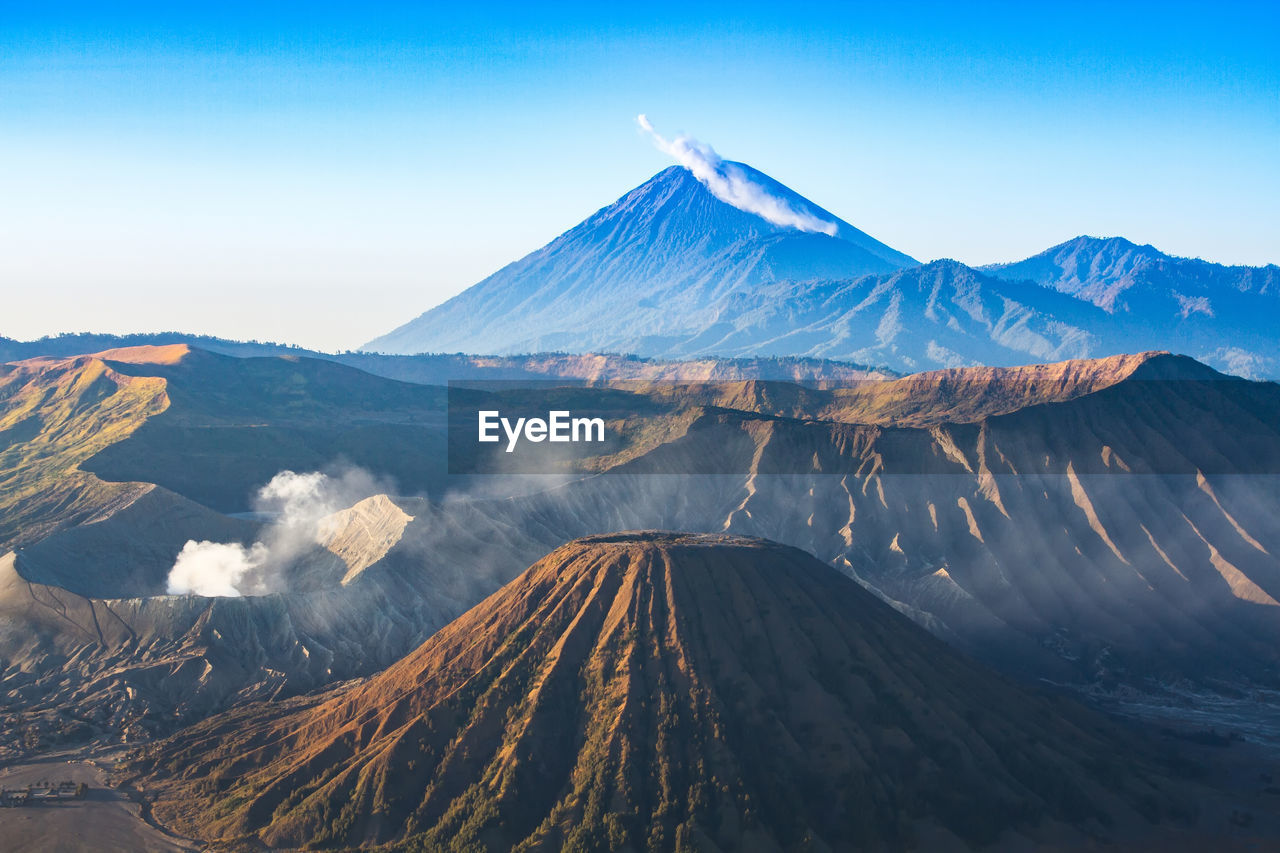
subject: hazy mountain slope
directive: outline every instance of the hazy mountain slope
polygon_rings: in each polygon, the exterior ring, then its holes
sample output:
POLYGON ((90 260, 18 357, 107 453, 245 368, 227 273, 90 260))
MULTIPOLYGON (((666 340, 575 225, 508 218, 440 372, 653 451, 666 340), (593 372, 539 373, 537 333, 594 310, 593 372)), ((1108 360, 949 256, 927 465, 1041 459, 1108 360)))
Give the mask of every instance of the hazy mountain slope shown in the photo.
POLYGON ((1109 311, 1135 310, 1132 300, 1145 294, 1129 292, 1135 288, 1154 290, 1161 287, 1169 288, 1164 295, 1171 296, 1177 287, 1185 288, 1184 297, 1196 297, 1203 291, 1233 292, 1280 299, 1280 268, 1273 264, 1264 267, 1226 266, 1198 259, 1180 258, 1165 254, 1148 245, 1137 245, 1121 237, 1099 238, 1080 236, 1019 262, 989 265, 981 269, 1003 279, 1032 281, 1087 300, 1109 311))
MULTIPOLYGON (((1021 262, 973 269, 949 260, 919 266, 840 221, 834 236, 775 225, 720 201, 683 167, 672 167, 535 252, 364 348, 388 352, 453 351, 511 353, 549 350, 625 352, 658 357, 802 357, 853 361, 908 372, 937 368, 1097 357, 1159 349, 1186 353, 1229 372, 1252 378, 1280 376, 1280 346, 1271 328, 1280 320, 1280 267, 1232 267, 1169 256, 1122 239, 1077 238, 1021 262)), ((754 171, 757 180, 800 207, 810 203, 754 171)))
MULTIPOLYGON (((230 598, 164 595, 165 577, 186 537, 244 542, 263 535, 260 524, 219 515, 158 487, 134 503, 100 522, 64 530, 19 552, 0 556, 0 708, 20 714, 21 726, 10 718, 0 742, 0 757, 92 740, 131 742, 170 732, 218 710, 256 698, 280 698, 379 670, 391 663, 510 576, 493 577, 472 543, 445 518, 433 524, 442 541, 428 553, 415 553, 415 545, 401 549, 395 571, 376 569, 411 518, 386 496, 375 496, 323 519, 313 548, 299 550, 292 564, 281 567, 274 594, 230 598)), ((406 504, 426 522, 433 511, 412 500, 406 504)))
POLYGON ((389 355, 374 353, 353 352, 338 355, 333 359, 373 374, 416 383, 446 385, 450 382, 473 380, 550 379, 579 379, 591 382, 633 380, 705 380, 764 379, 801 382, 820 381, 849 381, 884 378, 894 375, 892 371, 849 362, 796 356, 728 358, 711 356, 698 358, 663 359, 605 353, 551 353, 499 356, 452 354, 389 355))
POLYGON ((92 522, 67 527, 19 549, 24 578, 89 597, 116 598, 148 596, 165 593, 167 576, 175 557, 189 539, 250 544, 260 528, 260 524, 224 515, 160 487, 151 487, 127 505, 115 507, 92 522))
POLYGON ((943 424, 911 429, 745 420, 730 413, 703 419, 686 436, 629 465, 632 470, 708 472, 750 471, 745 481, 730 487, 721 476, 697 480, 684 500, 724 515, 702 518, 700 529, 723 529, 787 541, 841 565, 931 626, 986 654, 1036 657, 1037 649, 1061 647, 1062 661, 1080 677, 1096 677, 1115 665, 1141 671, 1225 672, 1240 666, 1260 675, 1277 661, 1270 648, 1280 630, 1280 529, 1262 507, 1275 507, 1280 481, 1280 395, 1275 386, 1223 379, 1184 359, 1158 356, 1120 383, 1070 401, 1038 405, 964 424, 943 424))
POLYGON ((148 790, 159 790, 154 812, 187 833, 210 839, 260 837, 271 845, 349 846, 393 842, 403 849, 679 849, 900 848, 930 842, 991 844, 1011 830, 1034 837, 1082 837, 1106 825, 1163 817, 1178 807, 1169 785, 1118 730, 1076 707, 1025 693, 950 650, 830 568, 802 552, 757 540, 655 533, 595 536, 558 549, 380 676, 324 698, 254 707, 204 723, 147 753, 148 790))
POLYGON ((1119 336, 1112 344, 1132 349, 1159 347, 1185 352, 1238 375, 1250 377, 1280 377, 1280 344, 1274 330, 1280 319, 1280 267, 1226 266, 1197 259, 1172 257, 1148 245, 1138 246, 1122 238, 1079 237, 1020 262, 985 267, 983 272, 1010 281, 1031 281, 1093 303, 1116 316, 1119 336))
POLYGON ((1057 280, 1025 280, 1014 274, 1016 267, 978 271, 953 261, 941 261, 894 272, 844 280, 774 282, 726 292, 700 313, 680 311, 661 329, 649 334, 629 334, 623 326, 609 345, 617 349, 671 357, 719 355, 737 357, 794 355, 883 365, 902 374, 944 367, 983 365, 1005 366, 1035 361, 1101 357, 1160 349, 1186 353, 1228 372, 1251 378, 1280 377, 1280 346, 1272 330, 1280 316, 1280 291, 1273 268, 1233 268, 1171 258, 1148 265, 1136 262, 1118 301, 1103 308, 1086 299, 1088 288, 1074 289, 1057 280))
MULTIPOLYGON (((1110 314, 1094 305, 1036 284, 1004 281, 948 260, 920 266, 840 222, 834 236, 779 226, 720 201, 685 168, 672 167, 539 250, 393 332, 366 345, 368 350, 399 352, 463 350, 468 352, 613 351, 668 358, 711 357, 807 357, 882 365, 899 372, 982 364, 1004 365, 1121 353, 1110 314)), ((799 205, 809 204, 772 181, 767 184, 799 205)), ((1161 348, 1150 341, 1138 349, 1161 348)))
POLYGON ((732 356, 794 354, 826 358, 863 360, 902 372, 972 365, 1005 365, 1107 354, 1107 315, 1101 310, 1041 287, 1002 282, 952 261, 938 261, 924 266, 853 280, 780 283, 734 292, 716 303, 708 320, 679 338, 624 340, 622 347, 671 355, 727 354, 732 356))
MULTIPOLYGON (((731 291, 775 281, 846 277, 910 266, 915 261, 881 244, 747 166, 733 164, 797 208, 813 210, 837 226, 834 236, 777 225, 720 200, 684 167, 670 167, 539 250, 511 264, 461 294, 363 348, 392 353, 435 352, 512 353, 554 350, 619 351, 618 341, 678 333, 671 321, 696 328, 715 299, 731 291)), ((653 347, 636 353, 656 354, 653 347)))
MULTIPOLYGON (((1271 678, 1280 631, 1280 529, 1273 520, 1280 480, 1280 393, 1275 386, 1227 378, 1185 358, 1157 355, 1037 369, 1046 378, 1056 375, 1068 384, 1041 382, 1044 404, 1029 396, 1029 370, 955 371, 936 380, 918 408, 903 406, 891 386, 919 379, 884 384, 883 411, 856 399, 836 405, 820 391, 762 384, 745 391, 740 405, 783 412, 783 418, 709 409, 660 444, 608 474, 517 499, 465 504, 470 534, 497 575, 518 565, 504 531, 525 532, 511 547, 530 549, 605 528, 659 526, 760 535, 802 547, 843 568, 937 632, 989 658, 1031 673, 1082 681, 1173 675, 1271 678), (830 421, 805 420, 800 409, 815 402, 830 421)), ((406 527, 403 542, 437 543, 431 521, 406 527)))

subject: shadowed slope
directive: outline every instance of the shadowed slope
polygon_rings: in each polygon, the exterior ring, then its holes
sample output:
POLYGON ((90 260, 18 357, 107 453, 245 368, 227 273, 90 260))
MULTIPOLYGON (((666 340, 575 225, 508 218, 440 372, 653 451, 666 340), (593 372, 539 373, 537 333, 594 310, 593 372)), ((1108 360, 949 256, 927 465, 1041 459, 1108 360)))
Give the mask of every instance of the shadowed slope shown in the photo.
MULTIPOLYGON (((1031 406, 965 423, 943 423, 917 428, 765 420, 723 411, 701 418, 683 435, 626 466, 631 472, 749 473, 742 481, 710 476, 695 479, 665 506, 681 507, 670 525, 766 537, 796 545, 839 565, 936 632, 995 662, 1027 655, 1017 666, 1049 678, 1171 677, 1242 672, 1272 680, 1280 631, 1280 531, 1274 512, 1280 468, 1280 388, 1225 377, 1189 359, 1164 355, 1145 360, 1121 381, 1074 399, 1031 406)), ((961 406, 1020 394, 1019 386, 962 384, 961 406)), ((894 410, 901 422, 928 416, 927 406, 894 410)), ((629 504, 624 499, 597 497, 597 503, 629 504)))
POLYGON ((443 390, 373 376, 357 369, 317 359, 292 357, 236 358, 194 349, 174 364, 109 362, 118 372, 153 377, 164 383, 171 406, 124 441, 105 447, 84 466, 107 480, 138 480, 155 483, 220 511, 246 511, 250 496, 280 470, 314 470, 343 460, 380 476, 392 477, 408 492, 428 489, 438 483, 444 465, 435 452, 442 447, 443 390))
POLYGON ((559 548, 380 676, 321 698, 250 708, 212 719, 160 746, 143 763, 160 792, 155 813, 183 830, 210 839, 257 835, 270 844, 342 846, 392 841, 409 849, 739 849, 900 847, 945 839, 990 843, 1009 831, 1078 838, 1062 824, 1093 831, 1134 816, 1128 803, 1141 803, 1151 817, 1163 812, 1170 800, 1113 728, 1077 707, 1025 693, 950 650, 840 574, 800 551, 760 540, 710 535, 633 533, 589 537, 559 548))

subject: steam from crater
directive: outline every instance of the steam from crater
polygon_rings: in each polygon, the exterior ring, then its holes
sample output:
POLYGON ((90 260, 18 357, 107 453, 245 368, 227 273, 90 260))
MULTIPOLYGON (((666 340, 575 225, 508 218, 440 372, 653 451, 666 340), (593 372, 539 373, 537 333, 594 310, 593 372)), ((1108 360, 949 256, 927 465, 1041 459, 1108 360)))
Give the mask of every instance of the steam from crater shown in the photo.
POLYGON ((223 543, 189 540, 178 555, 168 577, 167 592, 171 594, 193 594, 209 597, 237 597, 241 595, 238 586, 245 578, 266 562, 269 552, 262 542, 257 542, 249 549, 238 543, 223 543))
POLYGON ((259 490, 252 503, 255 512, 272 518, 257 541, 247 547, 241 544, 188 540, 178 555, 167 579, 167 591, 171 594, 192 594, 211 597, 230 597, 284 591, 286 568, 318 545, 322 521, 332 514, 377 491, 379 487, 372 476, 360 469, 350 469, 336 476, 319 472, 299 473, 288 470, 281 471, 259 490))
POLYGON ((837 225, 806 212, 795 209, 788 201, 773 194, 736 164, 725 162, 710 145, 686 135, 681 135, 670 141, 659 135, 643 113, 637 116, 638 126, 650 136, 658 149, 668 154, 685 167, 719 199, 739 209, 756 215, 772 223, 808 232, 824 233, 833 236, 837 233, 837 225))

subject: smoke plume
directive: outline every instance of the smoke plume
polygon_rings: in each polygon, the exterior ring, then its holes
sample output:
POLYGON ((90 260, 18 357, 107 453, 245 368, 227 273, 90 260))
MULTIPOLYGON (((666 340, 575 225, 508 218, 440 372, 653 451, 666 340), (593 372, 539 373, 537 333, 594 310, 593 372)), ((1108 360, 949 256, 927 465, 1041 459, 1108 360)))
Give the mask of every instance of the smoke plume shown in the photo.
POLYGON ((739 166, 724 161, 711 146, 685 135, 681 135, 672 140, 667 140, 657 132, 643 113, 636 117, 639 127, 651 137, 657 147, 687 168, 719 199, 741 210, 757 215, 774 224, 795 228, 802 231, 823 233, 834 236, 838 229, 837 225, 806 212, 797 210, 787 201, 772 194, 763 186, 756 182, 739 166))
POLYGON ((376 483, 373 477, 359 469, 350 469, 339 474, 280 472, 259 490, 252 504, 254 512, 272 519, 257 541, 247 548, 241 544, 189 540, 178 555, 167 579, 167 591, 171 594, 193 594, 211 597, 233 597, 282 591, 286 583, 286 569, 317 546, 323 520, 333 513, 385 488, 376 483))

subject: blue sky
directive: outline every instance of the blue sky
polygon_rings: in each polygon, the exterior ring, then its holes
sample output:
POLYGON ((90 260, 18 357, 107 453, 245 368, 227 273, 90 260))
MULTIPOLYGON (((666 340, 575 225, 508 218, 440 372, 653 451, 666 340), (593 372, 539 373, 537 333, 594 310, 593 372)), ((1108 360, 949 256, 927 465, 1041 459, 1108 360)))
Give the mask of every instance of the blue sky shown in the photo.
POLYGON ((722 5, 492 4, 443 11, 414 4, 237 4, 74 4, 0 3, 0 279, 6 292, 0 334, 27 337, 67 330, 128 331, 169 329, 288 341, 329 349, 355 346, 419 313, 538 246, 669 164, 634 126, 643 111, 665 135, 688 132, 777 179, 887 243, 922 260, 948 256, 973 264, 1022 258, 1078 234, 1122 235, 1169 252, 1233 263, 1280 262, 1280 11, 1275 3, 1133 4, 746 4, 722 5))

